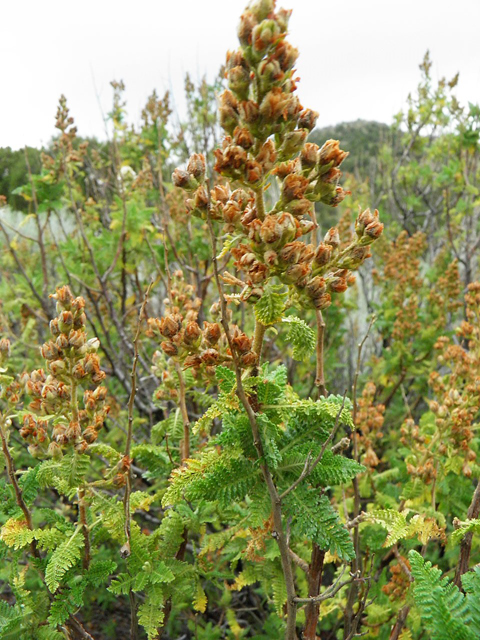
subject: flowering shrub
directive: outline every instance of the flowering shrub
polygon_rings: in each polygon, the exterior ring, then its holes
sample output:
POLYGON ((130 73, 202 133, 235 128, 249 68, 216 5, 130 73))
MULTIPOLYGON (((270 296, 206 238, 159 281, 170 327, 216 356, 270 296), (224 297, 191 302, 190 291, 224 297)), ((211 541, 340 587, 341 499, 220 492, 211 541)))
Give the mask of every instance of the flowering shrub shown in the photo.
MULTIPOLYGON (((1 266, 0 429, 6 476, 1 484, 0 579, 3 589, 0 614, 1 638, 189 638, 383 638, 477 638, 480 579, 475 564, 480 511, 478 475, 479 340, 479 285, 475 282, 470 237, 465 252, 458 242, 441 242, 428 269, 433 240, 419 231, 385 231, 377 210, 345 208, 330 227, 349 192, 339 184, 345 153, 336 139, 321 146, 307 140, 318 115, 299 103, 295 68, 298 51, 286 40, 290 12, 276 8, 274 0, 259 0, 244 10, 238 30, 240 48, 226 55, 226 89, 218 96, 218 120, 223 140, 209 112, 218 83, 185 84, 190 121, 172 133, 168 98, 149 97, 139 130, 125 126, 124 83, 113 82, 112 141, 103 145, 80 140, 63 96, 57 114, 58 138, 37 173, 19 191, 30 204, 33 236, 0 222, 6 244, 1 266), (465 302, 460 282, 468 283, 465 302)), ((404 165, 390 174, 415 188, 414 174, 404 165)), ((440 124, 445 122, 434 109, 445 88, 438 95, 422 94, 440 124)), ((408 221, 417 223, 419 203, 416 199, 408 221)), ((469 200, 467 215, 474 218, 476 205, 469 200)), ((386 215, 395 230, 399 215, 386 215)))

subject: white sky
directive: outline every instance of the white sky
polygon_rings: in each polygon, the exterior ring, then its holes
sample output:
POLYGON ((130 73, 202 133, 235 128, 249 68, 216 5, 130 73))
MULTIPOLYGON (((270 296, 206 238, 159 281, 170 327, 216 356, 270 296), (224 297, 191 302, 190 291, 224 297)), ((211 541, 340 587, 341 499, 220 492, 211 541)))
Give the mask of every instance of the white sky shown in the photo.
MULTIPOLYGON (((65 94, 81 135, 103 135, 103 123, 94 84, 105 112, 111 105, 110 79, 123 79, 127 88, 126 96, 130 120, 137 121, 146 98, 155 87, 161 96, 166 88, 172 89, 181 111, 184 73, 189 71, 195 79, 206 73, 211 80, 224 60, 226 51, 237 47, 236 27, 247 0, 18 0, 0 0, 0 58, 2 62, 0 97, 0 146, 18 147, 46 143, 54 132, 55 110, 60 93, 65 94)), ((409 92, 415 90, 419 77, 418 66, 426 49, 431 49, 434 78, 451 77, 460 70, 460 83, 457 94, 461 102, 480 102, 480 0, 279 0, 279 6, 294 9, 290 24, 290 41, 301 50, 297 66, 300 77, 299 96, 302 104, 320 112, 319 126, 362 118, 390 122, 393 115, 401 109, 409 92)))

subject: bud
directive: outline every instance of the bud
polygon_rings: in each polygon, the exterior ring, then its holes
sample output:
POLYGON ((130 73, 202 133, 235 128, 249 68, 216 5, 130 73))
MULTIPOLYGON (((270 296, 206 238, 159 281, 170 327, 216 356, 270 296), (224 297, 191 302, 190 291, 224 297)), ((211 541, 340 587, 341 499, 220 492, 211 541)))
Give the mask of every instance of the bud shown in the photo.
POLYGON ((276 59, 269 57, 260 62, 257 68, 257 75, 259 82, 261 91, 263 92, 267 91, 272 85, 277 84, 283 79, 284 75, 279 63, 276 59))
POLYGON ((305 279, 310 271, 310 265, 304 263, 300 263, 289 266, 286 270, 282 279, 285 283, 294 284, 298 286, 305 286, 305 279))
POLYGON ((299 53, 298 49, 293 46, 286 40, 282 40, 277 46, 275 50, 275 56, 279 64, 282 71, 286 72, 290 71, 293 67, 295 63, 298 58, 299 53))
POLYGON ((83 431, 82 435, 84 439, 88 444, 93 444, 91 443, 95 442, 98 437, 98 433, 94 427, 93 426, 89 426, 83 431))
POLYGON ((10 356, 11 350, 10 341, 6 338, 2 338, 0 341, 0 361, 4 361, 10 356))
POLYGON ((339 247, 340 243, 340 238, 338 228, 334 227, 329 229, 329 230, 325 235, 324 239, 324 243, 331 246, 333 249, 337 249, 339 247))
POLYGON ((252 350, 252 340, 244 333, 239 333, 241 334, 232 338, 232 343, 236 352, 239 354, 244 354, 252 350))
POLYGON ((93 338, 89 339, 86 344, 88 353, 89 352, 95 352, 99 349, 100 345, 100 340, 96 337, 93 338))
POLYGON ((178 334, 182 327, 182 317, 178 314, 168 314, 160 319, 159 326, 159 330, 162 336, 167 338, 171 338, 177 334, 178 334))
POLYGON ((69 310, 73 299, 73 296, 69 287, 66 285, 56 289, 56 293, 50 295, 50 297, 57 300, 57 306, 59 313, 61 309, 69 310))
POLYGON ((285 201, 288 202, 292 200, 298 199, 302 199, 309 184, 308 179, 303 176, 296 174, 289 174, 285 179, 282 188, 282 196, 285 201))
POLYGON ((86 336, 84 331, 72 330, 69 334, 68 338, 70 346, 78 349, 83 346, 86 342, 86 336))
POLYGON ((252 4, 249 8, 251 12, 258 22, 266 19, 270 14, 272 14, 275 8, 275 0, 259 0, 252 4))
POLYGON ((41 347, 40 351, 43 358, 47 360, 56 360, 59 356, 59 348, 55 343, 51 342, 47 342, 41 347))
POLYGON ((216 344, 219 340, 221 336, 221 331, 220 327, 218 323, 210 323, 205 320, 203 334, 205 339, 208 344, 212 346, 216 344))
POLYGON ((281 148, 281 153, 283 157, 289 157, 294 155, 300 151, 303 147, 307 137, 307 132, 303 129, 295 130, 286 134, 281 148))
POLYGON ((206 165, 205 159, 204 155, 195 153, 190 156, 187 167, 187 172, 193 176, 197 180, 201 182, 205 179, 206 165))
POLYGON ((219 122, 223 129, 229 133, 232 133, 237 125, 238 121, 238 103, 235 97, 231 91, 226 90, 219 96, 219 122))
POLYGON ((194 321, 187 323, 184 333, 184 337, 183 339, 185 344, 190 345, 194 344, 201 336, 201 331, 199 325, 194 321))
POLYGON ((258 362, 258 356, 255 352, 251 351, 242 355, 240 358, 240 365, 244 367, 250 367, 255 366, 258 362))
POLYGON ((252 135, 248 129, 243 127, 237 126, 233 133, 233 138, 236 144, 247 150, 251 148, 255 141, 252 135))
POLYGON ((242 15, 240 19, 240 23, 237 32, 238 37, 240 42, 243 46, 247 46, 251 43, 252 39, 252 33, 253 29, 257 24, 258 21, 253 12, 247 9, 242 15))
POLYGON ((259 183, 262 179, 262 167, 257 161, 253 160, 247 160, 245 167, 245 178, 248 183, 252 185, 259 183))
POLYGON ((163 341, 160 345, 165 354, 170 357, 174 357, 174 356, 178 355, 178 348, 175 344, 171 342, 163 341))
POLYGON ((243 101, 239 104, 238 109, 241 119, 247 124, 254 124, 258 120, 259 114, 259 107, 254 101, 249 100, 247 101, 243 101))
POLYGON ((317 163, 318 159, 319 149, 318 145, 313 143, 306 143, 303 148, 301 152, 300 159, 301 159, 302 169, 314 167, 317 163))
POLYGON ((248 95, 250 83, 250 74, 247 68, 240 66, 235 66, 227 72, 228 83, 229 89, 237 95, 239 99, 248 99, 248 95))
POLYGON ((126 479, 125 474, 119 473, 114 476, 112 483, 115 486, 113 487, 120 488, 126 485, 126 479))
POLYGON ((303 243, 299 241, 295 241, 286 244, 278 253, 278 257, 283 263, 288 264, 294 264, 298 263, 302 252, 303 243))
POLYGON ((313 298, 317 298, 325 294, 326 290, 326 282, 324 278, 320 276, 316 276, 309 280, 306 285, 306 290, 309 295, 313 298))
POLYGON ((172 174, 172 182, 174 186, 188 190, 193 190, 196 186, 196 184, 192 177, 187 171, 176 168, 172 174))
POLYGON ((58 324, 58 318, 55 318, 50 321, 49 328, 50 326, 50 331, 53 337, 57 337, 60 333, 60 330, 58 324))
POLYGON ((333 166, 339 166, 349 154, 345 152, 340 149, 338 140, 329 140, 321 147, 319 154, 319 165, 327 165, 333 162, 333 166))
POLYGON ((272 170, 274 166, 277 156, 275 145, 273 140, 269 138, 262 146, 259 152, 256 157, 257 162, 262 166, 264 172, 266 173, 272 170))
POLYGON ((268 270, 267 266, 257 261, 252 265, 248 271, 249 279, 249 284, 259 284, 265 280, 268 276, 268 270))
POLYGON ((337 293, 341 293, 346 291, 348 287, 347 280, 344 278, 339 277, 335 277, 328 282, 328 287, 329 291, 337 293))
POLYGON ((64 333, 68 333, 72 327, 74 319, 73 318, 73 314, 69 311, 62 311, 59 316, 59 326, 60 330, 64 333))
POLYGON ((62 450, 58 443, 54 441, 52 441, 49 445, 47 450, 47 454, 55 460, 60 460, 63 456, 62 450))
POLYGON ((211 198, 212 202, 218 202, 225 205, 231 196, 230 188, 229 185, 216 185, 211 191, 211 198))
POLYGON ((364 232, 366 226, 374 222, 375 218, 371 212, 369 208, 364 211, 359 213, 355 223, 355 231, 359 237, 363 236, 364 232))
POLYGON ((238 203, 230 199, 223 209, 223 217, 224 221, 228 224, 235 224, 239 222, 242 216, 243 212, 238 203))
POLYGON ((68 345, 68 340, 67 336, 63 333, 61 333, 55 341, 55 343, 59 349, 67 349, 68 345))
POLYGON ((311 132, 314 129, 319 113, 310 109, 305 109, 300 112, 297 126, 301 129, 306 129, 311 132))
POLYGON ((200 357, 203 364, 209 365, 213 365, 217 364, 220 358, 220 354, 215 349, 211 348, 207 349, 200 354, 200 357))

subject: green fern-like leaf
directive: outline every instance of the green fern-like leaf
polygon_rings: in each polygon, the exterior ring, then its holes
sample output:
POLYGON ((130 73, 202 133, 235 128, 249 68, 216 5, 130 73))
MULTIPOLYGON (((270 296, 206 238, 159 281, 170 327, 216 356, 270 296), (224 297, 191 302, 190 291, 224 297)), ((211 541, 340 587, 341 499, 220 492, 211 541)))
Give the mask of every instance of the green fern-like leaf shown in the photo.
POLYGON ((473 570, 463 575, 462 580, 462 585, 466 593, 466 599, 468 606, 472 628, 478 635, 480 638, 480 567, 477 565, 473 570))
POLYGON ((478 635, 470 623, 469 604, 463 593, 447 578, 442 578, 440 569, 432 566, 431 562, 425 561, 419 553, 412 550, 409 555, 412 574, 415 580, 413 587, 413 592, 415 603, 419 610, 424 624, 429 633, 430 640, 478 640, 478 635))
POLYGON ((288 328, 286 339, 292 346, 292 357, 296 360, 302 361, 307 359, 314 353, 316 345, 316 339, 315 332, 301 319, 295 316, 290 316, 283 319, 283 322, 287 324, 288 328))
POLYGON ((285 504, 286 513, 291 517, 298 534, 306 537, 314 541, 323 549, 337 554, 339 558, 349 561, 355 556, 353 544, 348 531, 345 526, 341 523, 339 515, 326 495, 320 496, 317 491, 301 485, 286 497, 285 504))
POLYGON ((467 533, 471 532, 476 534, 480 534, 480 519, 472 519, 460 523, 457 529, 452 533, 451 537, 451 541, 455 544, 459 544, 467 533))
POLYGON ((45 581, 49 590, 53 593, 57 590, 64 575, 79 560, 83 546, 83 539, 80 533, 80 528, 77 528, 75 532, 67 539, 58 546, 53 553, 48 562, 45 573, 45 581))
POLYGON ((143 626, 149 640, 155 640, 158 636, 159 628, 164 620, 163 601, 163 590, 157 585, 148 591, 145 601, 140 606, 138 610, 138 618, 139 624, 143 626))
POLYGON ((257 320, 263 324, 268 326, 280 321, 282 318, 285 308, 286 299, 288 294, 286 292, 282 292, 282 286, 274 285, 266 288, 262 296, 255 305, 254 309, 257 320))

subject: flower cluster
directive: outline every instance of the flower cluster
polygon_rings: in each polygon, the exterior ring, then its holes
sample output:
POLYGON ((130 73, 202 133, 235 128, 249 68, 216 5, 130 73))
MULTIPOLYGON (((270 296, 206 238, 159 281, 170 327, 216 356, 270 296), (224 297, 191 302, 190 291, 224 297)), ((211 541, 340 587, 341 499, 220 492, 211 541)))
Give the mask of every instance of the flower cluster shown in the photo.
POLYGON ((417 453, 406 467, 411 475, 422 477, 427 482, 437 475, 438 465, 450 459, 450 467, 455 468, 454 459, 460 471, 469 478, 472 473, 471 463, 476 460, 477 454, 474 436, 474 427, 480 403, 480 330, 478 321, 480 309, 480 282, 470 283, 465 299, 467 320, 458 327, 457 334, 464 344, 457 344, 447 337, 440 338, 435 345, 439 352, 438 360, 441 366, 448 367, 449 371, 446 375, 434 371, 430 376, 429 384, 436 397, 430 403, 430 409, 434 416, 434 431, 423 429, 411 420, 407 421, 402 428, 402 441, 411 446, 417 453))
POLYGON ((85 307, 85 300, 80 297, 74 298, 69 288, 65 286, 58 289, 51 297, 57 300, 57 317, 50 322, 50 331, 52 338, 41 347, 41 353, 46 362, 46 367, 21 376, 25 391, 31 399, 20 433, 30 444, 29 451, 36 456, 48 450, 49 455, 61 455, 62 448, 72 444, 78 452, 83 452, 96 440, 109 410, 106 404, 107 388, 100 385, 106 374, 101 370, 97 353, 99 342, 97 338, 87 339, 85 307), (79 391, 84 387, 83 401, 79 404, 79 391), (48 434, 48 424, 52 422, 52 433, 48 434))
MULTIPOLYGON (((161 318, 149 318, 147 335, 160 341, 161 351, 155 351, 153 358, 153 371, 162 383, 156 393, 156 400, 170 399, 176 401, 178 394, 177 376, 169 362, 181 364, 182 368, 190 370, 198 383, 200 377, 207 384, 214 379, 216 365, 232 361, 232 355, 219 323, 206 321, 200 326, 198 319, 201 301, 195 294, 193 286, 185 283, 181 270, 173 274, 173 285, 171 289, 171 298, 164 301, 166 312, 161 318)), ((259 357, 252 350, 252 340, 236 326, 231 324, 232 341, 240 366, 247 367, 255 365, 259 357)), ((220 313, 220 307, 216 302, 210 310, 210 316, 217 317, 220 313)))
POLYGON ((357 402, 358 409, 357 414, 357 429, 354 435, 358 440, 364 451, 362 462, 371 469, 377 466, 380 462, 375 450, 376 446, 376 440, 380 440, 383 436, 382 428, 384 421, 385 406, 382 404, 375 403, 376 385, 370 381, 365 386, 361 396, 357 402))
POLYGON ((194 216, 223 221, 226 233, 232 233, 239 242, 232 250, 236 268, 246 276, 244 282, 237 279, 235 283, 242 286, 241 300, 255 302, 262 295, 264 283, 273 276, 291 288, 292 297, 299 306, 322 309, 331 305, 331 293, 343 293, 354 281, 352 274, 370 255, 369 245, 381 235, 383 228, 377 212, 363 211, 357 216, 355 240, 342 248, 338 228, 329 229, 321 244, 309 244, 300 238, 306 235, 316 236, 315 201, 336 207, 347 194, 339 185, 340 165, 348 154, 340 149, 338 141, 329 139, 322 148, 305 140, 313 128, 318 114, 301 106, 295 93, 294 66, 298 53, 285 39, 290 12, 280 10, 275 13, 275 0, 264 0, 251 6, 243 15, 238 32, 241 48, 227 55, 226 74, 229 87, 220 97, 220 121, 226 133, 221 149, 215 151, 215 170, 233 185, 218 184, 208 192, 205 182, 206 159, 200 154, 192 155, 185 170, 176 169, 172 177, 174 185, 187 191, 186 208, 194 216), (280 196, 269 212, 265 210, 264 193, 273 179, 277 179, 280 196))

